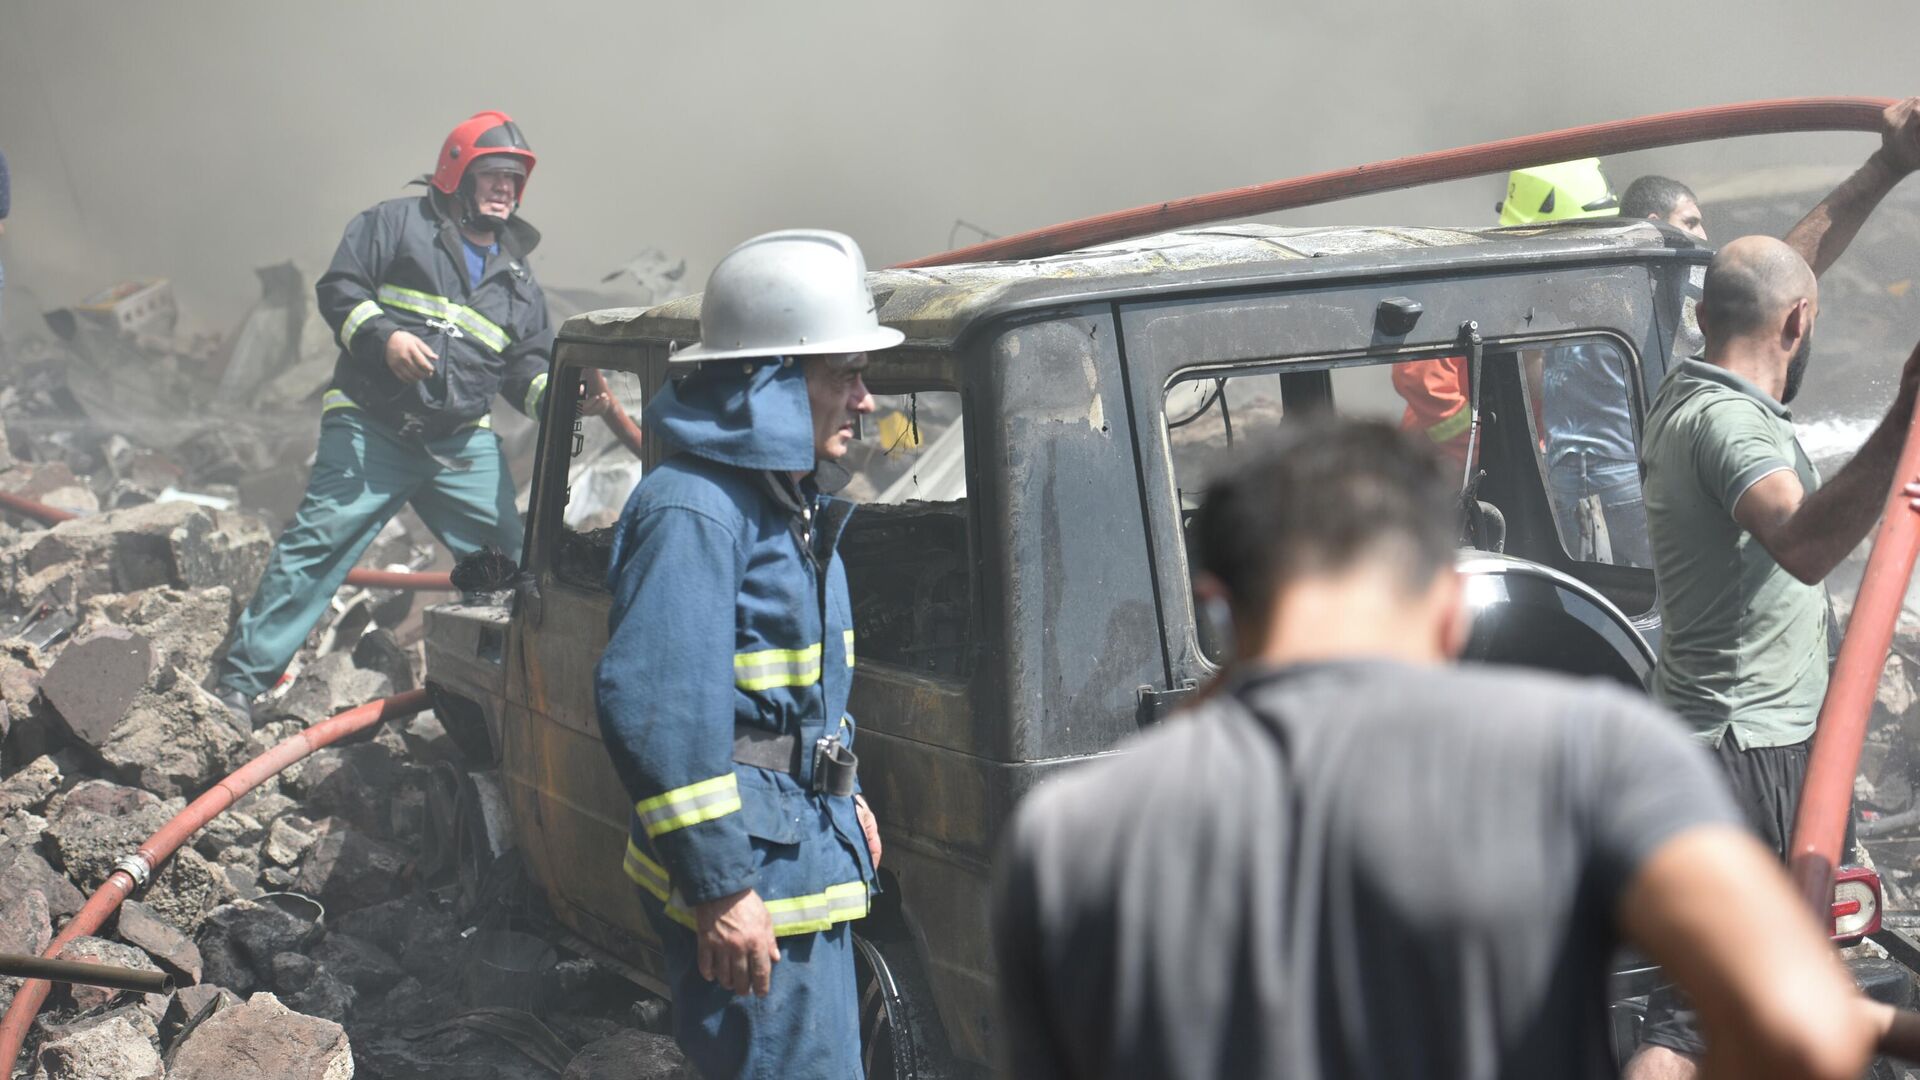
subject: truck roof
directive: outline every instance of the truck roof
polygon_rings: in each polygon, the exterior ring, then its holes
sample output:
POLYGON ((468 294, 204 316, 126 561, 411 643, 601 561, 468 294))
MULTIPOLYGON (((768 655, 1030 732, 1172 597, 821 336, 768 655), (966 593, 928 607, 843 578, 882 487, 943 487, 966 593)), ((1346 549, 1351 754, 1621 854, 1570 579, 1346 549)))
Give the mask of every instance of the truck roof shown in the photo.
MULTIPOLYGON (((979 320, 1021 309, 1146 295, 1208 291, 1281 280, 1298 275, 1370 276, 1613 257, 1631 252, 1662 253, 1693 246, 1690 240, 1641 220, 1590 219, 1549 225, 1475 229, 1415 227, 1284 227, 1255 223, 1227 224, 1161 234, 1034 259, 873 271, 869 276, 884 323, 904 331, 909 345, 949 347, 979 320)), ((698 293, 647 309, 619 308, 584 313, 568 319, 560 332, 564 338, 611 342, 634 340, 691 342, 698 339, 698 293)))

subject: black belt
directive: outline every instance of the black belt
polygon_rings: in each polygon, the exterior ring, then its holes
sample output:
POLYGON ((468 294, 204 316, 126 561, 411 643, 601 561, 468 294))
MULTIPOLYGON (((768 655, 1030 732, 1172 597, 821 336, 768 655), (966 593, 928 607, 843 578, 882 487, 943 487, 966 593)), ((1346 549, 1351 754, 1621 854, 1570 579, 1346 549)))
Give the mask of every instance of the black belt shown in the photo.
MULTIPOLYGON (((798 780, 802 779, 799 736, 794 734, 776 734, 760 728, 736 725, 733 752, 734 762, 793 775, 798 780)), ((813 748, 812 791, 845 797, 854 794, 858 757, 836 736, 817 740, 813 748)))

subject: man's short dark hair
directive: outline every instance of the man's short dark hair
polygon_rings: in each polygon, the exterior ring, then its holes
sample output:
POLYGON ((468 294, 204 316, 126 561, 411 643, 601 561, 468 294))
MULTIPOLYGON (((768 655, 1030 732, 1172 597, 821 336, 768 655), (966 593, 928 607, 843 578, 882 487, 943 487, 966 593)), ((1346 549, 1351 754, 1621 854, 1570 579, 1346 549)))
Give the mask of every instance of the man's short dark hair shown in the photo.
POLYGON ((1422 591, 1454 558, 1459 477, 1449 476, 1438 455, 1388 423, 1317 416, 1283 423, 1280 436, 1264 450, 1243 461, 1210 485, 1194 526, 1194 543, 1199 565, 1222 583, 1236 612, 1262 612, 1283 586, 1304 576, 1343 572, 1365 558, 1395 563, 1409 592, 1422 591))
POLYGON ((1629 185, 1620 199, 1619 213, 1621 218, 1637 220, 1653 217, 1665 221, 1682 199, 1698 201, 1692 190, 1686 185, 1671 178, 1655 175, 1639 177, 1629 185))

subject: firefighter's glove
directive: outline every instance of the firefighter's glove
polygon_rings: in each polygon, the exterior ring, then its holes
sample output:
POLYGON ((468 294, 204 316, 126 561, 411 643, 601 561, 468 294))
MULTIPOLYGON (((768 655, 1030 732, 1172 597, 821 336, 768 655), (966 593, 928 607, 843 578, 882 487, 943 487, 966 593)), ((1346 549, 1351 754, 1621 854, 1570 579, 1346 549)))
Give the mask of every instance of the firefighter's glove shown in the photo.
POLYGON ((752 994, 763 997, 769 993, 772 967, 780 958, 769 912, 756 892, 750 889, 694 906, 697 928, 697 967, 702 977, 738 995, 752 994))
POLYGON ((387 365, 394 376, 404 383, 416 383, 433 374, 434 364, 439 358, 419 337, 405 330, 397 330, 387 340, 385 355, 387 365))

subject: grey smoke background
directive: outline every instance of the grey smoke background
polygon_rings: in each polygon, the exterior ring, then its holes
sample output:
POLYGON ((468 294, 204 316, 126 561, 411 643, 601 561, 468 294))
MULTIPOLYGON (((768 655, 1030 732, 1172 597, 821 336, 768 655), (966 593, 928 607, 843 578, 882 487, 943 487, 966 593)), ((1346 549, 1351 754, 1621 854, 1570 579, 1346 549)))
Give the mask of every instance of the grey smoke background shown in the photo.
MULTIPOLYGON (((694 284, 731 243, 766 228, 805 224, 847 229, 879 264, 945 248, 955 217, 1004 233, 1147 201, 1514 134, 1694 105, 1803 94, 1920 92, 1912 0, 1554 3, 1537 0, 1390 0, 1310 6, 1269 1, 872 3, 368 2, 289 3, 0 0, 0 141, 14 172, 14 215, 0 244, 10 286, 27 286, 51 307, 126 276, 172 276, 191 321, 222 328, 257 292, 251 268, 290 257, 325 259, 346 219, 426 169, 447 129, 480 107, 509 110, 541 156, 524 211, 548 236, 536 263, 549 284, 587 284, 647 246, 686 256, 694 284)), ((1647 169, 1693 178, 1767 162, 1854 164, 1872 147, 1867 136, 1797 136, 1640 155, 1608 162, 1617 187, 1647 169)), ((1494 178, 1295 213, 1294 222, 1487 222, 1501 182, 1494 178)))

